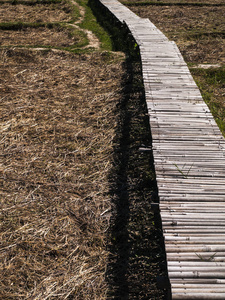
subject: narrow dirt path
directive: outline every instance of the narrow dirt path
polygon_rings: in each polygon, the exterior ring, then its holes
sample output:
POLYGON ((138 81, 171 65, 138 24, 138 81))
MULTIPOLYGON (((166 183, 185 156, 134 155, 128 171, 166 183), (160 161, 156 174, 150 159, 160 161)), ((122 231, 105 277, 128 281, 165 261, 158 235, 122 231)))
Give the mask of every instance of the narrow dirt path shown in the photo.
POLYGON ((77 29, 78 29, 86 34, 89 41, 89 44, 81 48, 83 49, 92 47, 93 48, 100 49, 100 43, 98 39, 93 33, 93 32, 90 31, 86 29, 84 29, 75 24, 68 24, 68 25, 77 29))
POLYGON ((76 22, 74 22, 74 24, 78 24, 82 22, 84 19, 85 15, 85 11, 84 7, 80 6, 78 3, 73 0, 71 0, 71 3, 76 6, 79 10, 81 16, 80 16, 76 22))
POLYGON ((94 33, 89 30, 81 28, 78 24, 81 24, 84 19, 85 15, 85 11, 84 7, 80 6, 78 3, 73 0, 71 0, 71 3, 77 7, 78 7, 81 16, 79 18, 74 24, 71 24, 69 25, 75 28, 80 30, 86 34, 89 41, 89 43, 88 45, 83 47, 83 48, 87 48, 91 47, 93 48, 100 49, 100 44, 99 40, 94 33))

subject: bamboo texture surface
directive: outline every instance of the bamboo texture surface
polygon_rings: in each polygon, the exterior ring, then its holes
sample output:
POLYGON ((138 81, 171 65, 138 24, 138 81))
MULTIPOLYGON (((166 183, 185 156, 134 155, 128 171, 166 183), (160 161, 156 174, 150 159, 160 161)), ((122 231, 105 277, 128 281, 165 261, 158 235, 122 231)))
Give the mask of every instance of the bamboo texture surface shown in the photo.
POLYGON ((180 52, 175 43, 171 41, 147 19, 140 18, 116 0, 99 0, 114 15, 117 20, 127 26, 139 46, 141 58, 144 85, 153 143, 153 152, 160 204, 160 208, 167 260, 172 299, 225 299, 225 161, 225 141, 199 91, 180 52))

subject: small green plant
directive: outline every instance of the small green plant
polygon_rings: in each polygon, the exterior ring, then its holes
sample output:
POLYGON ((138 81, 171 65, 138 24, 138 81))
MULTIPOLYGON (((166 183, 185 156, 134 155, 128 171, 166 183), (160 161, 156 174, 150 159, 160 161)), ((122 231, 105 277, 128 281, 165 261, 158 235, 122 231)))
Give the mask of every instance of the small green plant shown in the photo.
POLYGON ((82 29, 86 29, 91 31, 97 36, 100 41, 102 51, 103 50, 112 50, 112 42, 111 38, 109 34, 99 23, 95 14, 99 14, 97 9, 96 8, 96 3, 92 1, 84 0, 78 0, 77 3, 83 7, 85 8, 85 16, 83 21, 79 24, 78 24, 82 29))
POLYGON ((220 66, 222 67, 205 69, 201 68, 191 68, 191 72, 201 92, 202 96, 204 100, 208 106, 215 120, 223 135, 225 134, 225 113, 224 100, 225 96, 224 92, 225 80, 225 70, 224 66, 220 66))
POLYGON ((178 167, 178 165, 176 164, 174 164, 179 173, 181 173, 184 178, 188 178, 188 176, 193 166, 193 164, 191 165, 189 169, 185 172, 184 171, 186 164, 183 165, 182 168, 178 167))
POLYGON ((204 257, 201 255, 197 253, 195 253, 196 255, 197 256, 201 259, 199 260, 206 261, 213 261, 214 258, 217 253, 216 251, 214 254, 213 254, 209 257, 208 258, 204 257))

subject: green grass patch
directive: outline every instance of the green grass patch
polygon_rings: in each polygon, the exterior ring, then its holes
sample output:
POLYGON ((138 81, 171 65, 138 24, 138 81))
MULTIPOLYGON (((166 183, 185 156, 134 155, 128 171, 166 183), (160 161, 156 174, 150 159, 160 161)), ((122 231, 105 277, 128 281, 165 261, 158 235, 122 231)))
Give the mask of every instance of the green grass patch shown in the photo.
POLYGON ((207 84, 212 85, 218 86, 222 85, 222 87, 225 87, 225 67, 220 67, 222 68, 215 68, 217 69, 212 68, 204 70, 200 69, 197 69, 200 74, 203 74, 205 78, 207 84))
POLYGON ((65 24, 61 24, 59 28, 59 29, 63 28, 67 29, 66 30, 69 38, 79 37, 79 40, 75 45, 67 47, 64 47, 64 50, 66 50, 70 51, 75 49, 76 48, 80 48, 88 45, 89 42, 86 34, 78 29, 76 28, 74 28, 69 25, 65 24))
POLYGON ((93 32, 97 37, 100 40, 101 50, 106 50, 111 51, 113 47, 112 45, 112 41, 110 36, 107 32, 97 21, 97 19, 93 12, 91 8, 88 0, 77 0, 78 4, 84 7, 86 12, 85 15, 84 19, 82 23, 78 24, 81 28, 89 30, 93 32))
POLYGON ((208 106, 216 121, 220 129, 225 137, 225 66, 224 66, 220 68, 199 69, 191 68, 191 72, 202 94, 204 100, 208 106))
POLYGON ((0 23, 0 30, 12 30, 16 31, 18 30, 22 30, 26 28, 38 28, 45 27, 49 29, 52 29, 54 25, 57 26, 59 26, 59 24, 55 23, 56 24, 48 23, 32 23, 14 22, 6 22, 8 23, 3 22, 5 23, 0 23))
POLYGON ((68 23, 72 23, 74 22, 80 17, 80 13, 79 9, 76 5, 72 5, 70 1, 67 1, 65 2, 71 5, 71 12, 70 10, 69 12, 67 7, 63 7, 63 8, 66 13, 70 13, 72 18, 72 20, 68 23))
MULTIPOLYGON (((10 1, 4 1, 0 3, 10 3, 15 5, 19 4, 23 4, 32 6, 36 4, 56 4, 56 8, 63 10, 71 16, 71 19, 67 22, 55 21, 57 22, 44 22, 40 20, 40 22, 30 22, 30 20, 24 21, 25 20, 20 21, 14 20, 16 21, 4 22, 0 23, 0 30, 22 30, 26 28, 43 28, 45 27, 51 29, 55 23, 56 26, 63 26, 67 24, 73 24, 81 16, 80 12, 79 7, 75 5, 69 0, 64 1, 60 0, 39 0, 35 1, 27 0, 29 1, 21 0, 14 0, 10 1), (62 3, 61 9, 58 3, 62 3)), ((85 29, 93 32, 100 42, 100 50, 112 51, 113 45, 111 37, 109 33, 98 22, 97 18, 92 11, 90 4, 87 0, 78 0, 77 3, 85 9, 85 15, 83 20, 81 23, 77 24, 81 29, 85 29)), ((77 52, 77 48, 80 48, 88 45, 88 41, 87 37, 85 33, 78 30, 74 30, 72 35, 80 34, 82 37, 82 42, 75 45, 75 47, 66 47, 65 49, 70 51, 72 50, 77 52)), ((95 49, 90 47, 90 49, 84 51, 88 51, 95 49)), ((80 51, 83 52, 83 50, 80 51)))

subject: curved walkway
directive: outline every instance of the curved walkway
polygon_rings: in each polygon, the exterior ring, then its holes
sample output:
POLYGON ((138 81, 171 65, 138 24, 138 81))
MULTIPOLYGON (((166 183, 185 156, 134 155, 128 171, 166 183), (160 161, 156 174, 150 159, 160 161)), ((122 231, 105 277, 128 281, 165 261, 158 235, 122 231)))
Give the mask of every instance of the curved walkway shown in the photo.
POLYGON ((225 141, 199 91, 175 43, 169 40, 147 19, 140 18, 116 0, 99 0, 121 23, 125 23, 139 46, 142 63, 142 67, 146 98, 153 141, 153 151, 160 203, 160 211, 165 241, 169 279, 171 286, 172 299, 225 299, 225 141))

